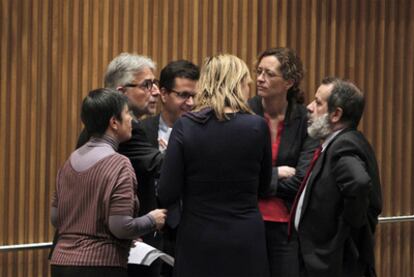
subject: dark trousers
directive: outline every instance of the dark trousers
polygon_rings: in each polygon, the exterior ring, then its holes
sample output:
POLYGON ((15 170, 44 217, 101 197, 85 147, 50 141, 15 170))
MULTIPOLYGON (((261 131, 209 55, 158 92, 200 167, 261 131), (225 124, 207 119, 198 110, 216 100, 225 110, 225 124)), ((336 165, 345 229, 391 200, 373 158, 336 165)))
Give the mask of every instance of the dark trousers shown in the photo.
POLYGON ((51 265, 51 276, 54 277, 127 277, 127 270, 121 267, 89 266, 67 266, 51 265))
POLYGON ((299 276, 298 248, 298 244, 295 233, 292 235, 289 241, 288 238, 288 224, 286 223, 273 222, 265 221, 266 239, 268 258, 271 275, 273 277, 295 277, 299 276))
POLYGON ((299 265, 300 277, 308 277, 331 276, 354 277, 377 277, 375 269, 366 264, 365 265, 359 262, 355 261, 351 263, 345 261, 340 269, 337 269, 337 273, 326 272, 326 267, 324 271, 319 272, 314 268, 310 274, 306 268, 300 248, 300 242, 299 244, 299 255, 298 257, 299 261, 299 265))
POLYGON ((157 259, 149 266, 144 265, 128 264, 128 276, 131 277, 159 277, 161 274, 161 265, 162 261, 158 259, 157 259))
MULTIPOLYGON (((173 229, 172 229, 167 226, 164 231, 163 233, 164 245, 164 249, 163 247, 164 252, 174 257, 175 253, 175 246, 176 242, 177 228, 173 229)), ((164 277, 172 277, 173 275, 173 267, 166 263, 162 263, 161 276, 164 277)))

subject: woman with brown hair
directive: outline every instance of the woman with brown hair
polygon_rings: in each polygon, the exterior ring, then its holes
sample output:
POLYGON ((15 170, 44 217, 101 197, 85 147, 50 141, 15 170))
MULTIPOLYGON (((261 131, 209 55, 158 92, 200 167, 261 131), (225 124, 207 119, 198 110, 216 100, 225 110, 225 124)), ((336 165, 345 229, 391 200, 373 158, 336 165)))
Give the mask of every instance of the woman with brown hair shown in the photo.
POLYGON ((299 87, 304 74, 302 63, 299 57, 290 48, 271 48, 266 50, 259 55, 256 70, 257 77, 256 82, 258 95, 249 100, 249 105, 255 113, 265 118, 271 135, 272 151, 272 162, 273 168, 270 197, 259 200, 259 207, 265 222, 268 257, 272 276, 298 276, 298 246, 295 239, 288 240, 288 225, 290 208, 300 185, 318 142, 309 138, 307 134, 307 112, 303 104, 303 94, 299 87))

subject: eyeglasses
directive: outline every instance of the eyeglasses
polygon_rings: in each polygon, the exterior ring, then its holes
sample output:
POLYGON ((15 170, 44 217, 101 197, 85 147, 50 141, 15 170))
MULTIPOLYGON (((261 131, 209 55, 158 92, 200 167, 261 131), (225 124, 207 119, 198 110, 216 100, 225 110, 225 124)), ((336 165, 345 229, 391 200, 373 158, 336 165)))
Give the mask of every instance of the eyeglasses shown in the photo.
POLYGON ((188 92, 186 91, 180 92, 173 89, 168 90, 176 94, 180 99, 185 100, 190 99, 188 98, 192 97, 194 98, 196 94, 195 92, 188 92))
POLYGON ((257 69, 253 71, 259 76, 263 74, 264 74, 264 77, 272 78, 276 77, 280 77, 283 78, 283 76, 279 74, 277 74, 277 73, 267 69, 257 68, 257 69))
POLYGON ((159 87, 159 80, 155 79, 151 80, 152 79, 146 79, 140 84, 127 84, 123 86, 126 87, 138 87, 144 90, 146 90, 148 91, 152 89, 154 85, 158 87, 159 87))

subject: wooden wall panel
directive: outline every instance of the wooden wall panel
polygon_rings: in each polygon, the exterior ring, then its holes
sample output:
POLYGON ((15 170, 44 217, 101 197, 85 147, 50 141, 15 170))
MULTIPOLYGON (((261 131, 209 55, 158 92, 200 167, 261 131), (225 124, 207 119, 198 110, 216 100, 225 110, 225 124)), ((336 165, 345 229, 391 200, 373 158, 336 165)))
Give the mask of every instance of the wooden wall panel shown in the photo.
MULTIPOLYGON (((306 66, 306 75, 302 86, 309 101, 312 97, 320 81, 326 75, 336 75, 353 80, 365 91, 367 100, 365 114, 360 127, 374 146, 380 166, 384 198, 384 216, 414 214, 413 164, 414 46, 414 1, 405 0, 182 0, 0 0, 0 143, 3 147, 0 151, 0 245, 51 241, 53 232, 49 222, 49 206, 57 170, 73 149, 81 126, 79 116, 80 102, 89 90, 103 85, 103 73, 109 61, 123 51, 140 53, 152 57, 160 68, 172 60, 183 58, 199 64, 208 56, 219 52, 236 54, 253 68, 258 52, 272 46, 286 46, 296 49, 306 66)), ((387 223, 378 227, 376 255, 379 276, 414 276, 414 228, 412 223, 387 223)), ((0 253, 0 276, 48 276, 47 250, 0 253)))

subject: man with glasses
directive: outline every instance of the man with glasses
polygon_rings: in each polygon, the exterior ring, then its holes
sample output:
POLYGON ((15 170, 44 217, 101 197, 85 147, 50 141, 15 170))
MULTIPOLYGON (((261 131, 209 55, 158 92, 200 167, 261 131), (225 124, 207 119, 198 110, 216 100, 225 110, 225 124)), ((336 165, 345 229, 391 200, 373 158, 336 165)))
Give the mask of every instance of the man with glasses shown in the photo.
MULTIPOLYGON (((105 76, 105 87, 112 88, 127 96, 129 103, 130 109, 133 113, 132 130, 132 136, 130 140, 119 145, 118 152, 128 157, 132 164, 135 171, 138 182, 138 196, 140 203, 139 215, 145 214, 152 210, 156 209, 157 204, 153 193, 148 197, 149 192, 155 192, 154 183, 145 182, 147 175, 158 176, 164 156, 160 151, 149 142, 139 120, 144 115, 148 114, 149 100, 151 95, 155 97, 159 94, 159 82, 155 78, 154 72, 156 68, 154 63, 150 58, 143 56, 127 53, 122 53, 111 61, 108 66, 105 76), (152 187, 145 187, 149 185, 152 187)), ((83 130, 78 140, 77 149, 89 140, 90 134, 83 130)), ((153 241, 144 241, 147 243, 156 247, 160 247, 153 241)))
POLYGON ((161 113, 154 117, 143 120, 143 126, 150 140, 154 146, 158 147, 160 151, 164 151, 166 148, 171 130, 176 120, 185 112, 191 111, 194 105, 194 98, 196 94, 196 85, 200 74, 197 66, 190 62, 185 60, 179 60, 170 63, 162 69, 160 76, 160 95, 162 107, 161 113))
MULTIPOLYGON (((119 145, 118 152, 128 157, 131 161, 136 173, 139 184, 140 182, 140 176, 149 173, 158 175, 164 155, 150 144, 138 120, 144 115, 148 113, 148 104, 150 95, 159 95, 158 80, 155 79, 154 72, 156 68, 154 62, 148 57, 127 53, 122 53, 111 61, 108 66, 105 76, 105 87, 112 88, 124 93, 128 97, 130 109, 133 113, 132 132, 132 138, 128 141, 119 145)), ((83 130, 78 140, 77 149, 89 140, 90 134, 83 130)), ((140 198, 141 204, 140 213, 149 210, 148 206, 154 206, 146 203, 140 198)), ((139 186, 138 192, 142 186, 139 186)))
MULTIPOLYGON (((155 147, 161 151, 165 151, 167 147, 169 137, 175 122, 182 114, 191 110, 194 105, 194 98, 196 94, 196 85, 200 75, 199 68, 191 62, 184 60, 178 60, 170 63, 161 70, 160 77, 160 98, 162 106, 161 113, 155 116, 147 118, 142 121, 142 125, 150 142, 155 147)), ((169 217, 163 235, 164 252, 174 256, 175 235, 179 220, 180 219, 178 204, 171 208, 167 217, 169 217)), ((149 188, 153 187, 158 177, 148 173, 145 177, 146 181, 144 187, 149 188)), ((170 266, 163 264, 163 276, 172 276, 172 271, 170 266)), ((145 195, 155 200, 156 196, 150 192, 145 195)))
POLYGON ((128 97, 131 109, 137 120, 144 115, 149 114, 149 101, 151 96, 155 97, 159 95, 159 81, 155 77, 154 73, 155 69, 155 65, 153 61, 147 57, 129 54, 127 53, 123 53, 113 60, 112 60, 108 66, 105 78, 105 87, 115 88, 117 90, 124 93, 128 97))

